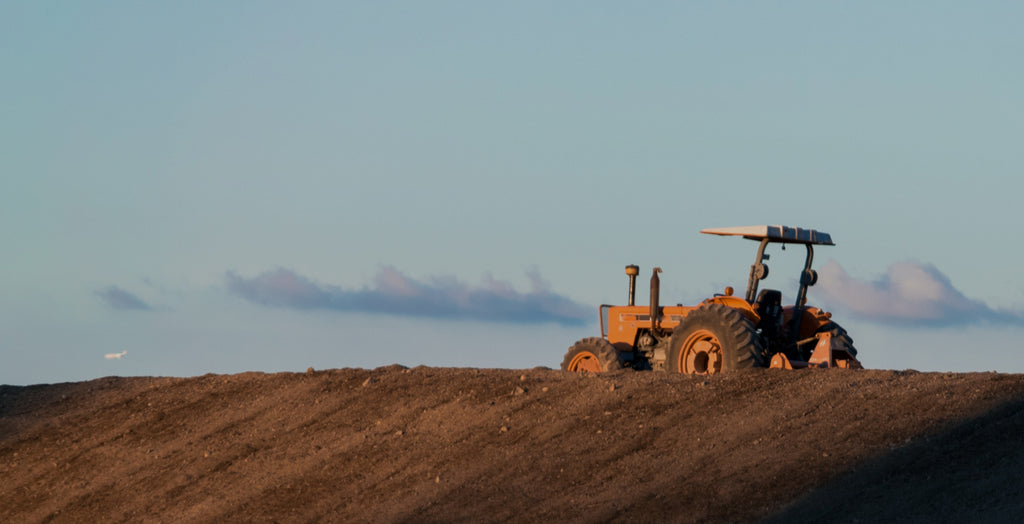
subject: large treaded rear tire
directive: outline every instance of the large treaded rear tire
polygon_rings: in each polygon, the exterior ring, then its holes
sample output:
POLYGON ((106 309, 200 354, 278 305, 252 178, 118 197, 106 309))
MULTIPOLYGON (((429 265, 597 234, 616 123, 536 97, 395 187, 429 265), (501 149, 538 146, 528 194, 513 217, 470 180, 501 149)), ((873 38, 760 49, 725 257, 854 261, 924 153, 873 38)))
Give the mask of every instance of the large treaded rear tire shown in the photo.
POLYGON ((753 323, 737 310, 720 304, 704 304, 688 314, 673 332, 667 356, 666 370, 670 372, 693 374, 712 374, 765 366, 764 353, 761 340, 753 323))
POLYGON ((562 371, 579 372, 605 372, 623 369, 622 356, 618 350, 609 342, 605 339, 600 337, 589 337, 576 342, 567 352, 561 364, 562 371))

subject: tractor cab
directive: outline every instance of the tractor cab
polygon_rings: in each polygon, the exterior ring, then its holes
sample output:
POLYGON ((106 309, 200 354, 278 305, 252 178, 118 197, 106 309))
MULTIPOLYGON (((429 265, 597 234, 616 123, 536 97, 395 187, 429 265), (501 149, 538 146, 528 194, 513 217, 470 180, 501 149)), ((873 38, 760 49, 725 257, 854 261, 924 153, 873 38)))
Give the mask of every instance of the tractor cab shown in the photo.
POLYGON ((750 269, 745 296, 746 300, 764 320, 761 327, 767 336, 775 335, 774 331, 779 328, 773 320, 782 321, 783 309, 781 301, 781 292, 777 290, 765 289, 758 294, 759 282, 768 277, 769 269, 765 262, 770 256, 765 252, 768 245, 773 243, 788 244, 803 244, 806 248, 806 255, 803 269, 800 274, 798 291, 791 315, 790 333, 799 334, 802 314, 806 305, 807 289, 817 283, 818 273, 812 269, 814 245, 834 246, 831 236, 827 233, 811 229, 794 228, 778 225, 760 225, 753 226, 702 229, 700 233, 724 236, 738 236, 759 242, 755 260, 750 269))

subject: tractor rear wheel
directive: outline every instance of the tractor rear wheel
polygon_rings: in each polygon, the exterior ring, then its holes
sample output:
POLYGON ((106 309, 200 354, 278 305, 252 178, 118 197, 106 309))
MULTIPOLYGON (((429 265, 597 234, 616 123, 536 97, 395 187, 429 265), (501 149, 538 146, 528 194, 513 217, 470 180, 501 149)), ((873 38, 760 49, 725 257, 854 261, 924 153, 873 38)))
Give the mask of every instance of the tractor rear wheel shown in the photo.
POLYGON ((692 374, 711 374, 764 366, 762 343, 752 322, 737 310, 720 304, 705 304, 689 313, 674 330, 667 355, 666 368, 669 372, 692 374))
POLYGON ((623 368, 620 352, 609 342, 605 339, 600 337, 588 337, 577 342, 568 350, 561 365, 561 370, 573 372, 607 372, 623 368))

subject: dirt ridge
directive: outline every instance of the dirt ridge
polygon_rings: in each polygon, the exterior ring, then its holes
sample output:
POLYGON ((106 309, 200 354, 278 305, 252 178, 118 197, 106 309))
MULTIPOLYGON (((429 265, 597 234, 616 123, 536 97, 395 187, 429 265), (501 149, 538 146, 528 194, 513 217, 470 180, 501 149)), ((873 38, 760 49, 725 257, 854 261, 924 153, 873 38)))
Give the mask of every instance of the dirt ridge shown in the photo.
POLYGON ((633 521, 697 522, 946 521, 999 522, 1024 513, 1024 486, 1017 474, 1024 462, 1019 443, 1024 425, 1024 375, 867 370, 754 370, 709 377, 626 371, 595 375, 568 374, 544 368, 522 370, 393 366, 374 369, 339 369, 301 373, 249 373, 192 377, 107 377, 85 382, 0 388, 0 522, 220 522, 224 521, 325 522, 633 521))

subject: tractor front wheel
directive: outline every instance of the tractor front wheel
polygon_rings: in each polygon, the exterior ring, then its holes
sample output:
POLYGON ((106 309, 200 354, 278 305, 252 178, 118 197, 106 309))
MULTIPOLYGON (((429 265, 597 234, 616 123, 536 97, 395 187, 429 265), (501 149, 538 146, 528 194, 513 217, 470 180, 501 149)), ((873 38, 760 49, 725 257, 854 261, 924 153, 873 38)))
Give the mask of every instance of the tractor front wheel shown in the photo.
POLYGON ((763 367, 763 349, 752 322, 735 309, 719 304, 705 304, 687 315, 673 332, 665 368, 670 372, 690 374, 711 374, 755 367, 763 367))
POLYGON ((620 352, 609 342, 603 338, 597 337, 588 337, 577 342, 568 350, 561 365, 562 371, 579 372, 607 372, 623 368, 620 352))

